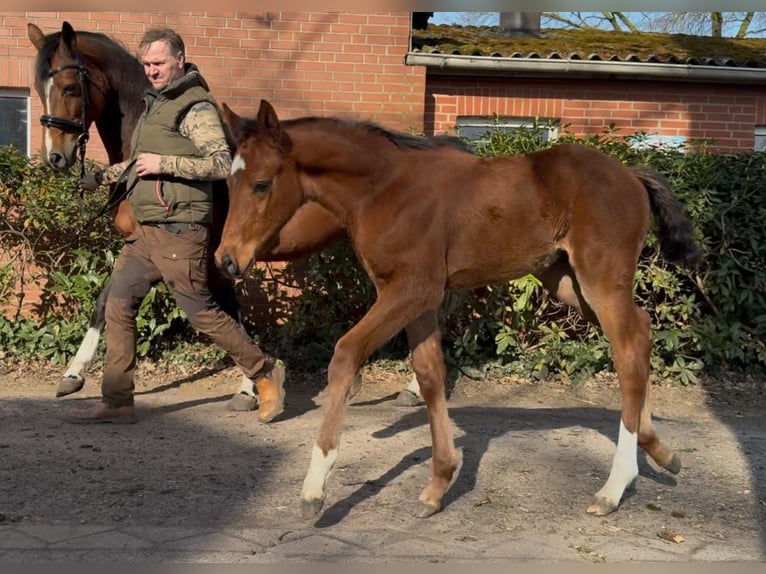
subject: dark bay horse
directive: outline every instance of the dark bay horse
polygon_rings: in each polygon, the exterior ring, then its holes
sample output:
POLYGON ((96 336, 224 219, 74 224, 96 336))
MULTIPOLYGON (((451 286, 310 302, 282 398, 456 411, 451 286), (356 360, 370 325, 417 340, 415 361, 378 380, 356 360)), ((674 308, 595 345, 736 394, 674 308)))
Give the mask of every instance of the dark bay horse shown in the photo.
MULTIPOLYGON (((63 22, 61 31, 46 35, 36 24, 28 23, 28 38, 38 51, 35 67, 35 86, 44 106, 42 155, 46 164, 55 170, 68 169, 83 157, 90 127, 95 123, 111 164, 117 163, 129 157, 132 132, 143 110, 142 96, 150 84, 138 59, 112 38, 103 34, 74 30, 68 22, 63 22)), ((302 208, 284 229, 273 249, 262 257, 262 261, 292 261, 320 251, 323 247, 346 235, 345 230, 331 213, 316 203, 311 203, 302 208)), ((83 373, 93 359, 104 324, 104 308, 109 289, 107 283, 98 299, 89 328, 75 356, 68 366, 57 391, 57 396, 63 396, 80 390, 84 384, 83 373)), ((111 187, 109 203, 116 228, 124 238, 131 234, 136 224, 128 202, 124 198, 124 184, 111 187)), ((235 316, 239 309, 231 281, 219 273, 215 265, 211 265, 211 283, 216 299, 224 310, 235 316)), ((220 182, 215 194, 214 222, 211 228, 211 258, 218 243, 228 207, 228 196, 224 182, 220 182)), ((414 375, 407 390, 402 392, 400 402, 411 402, 412 395, 420 395, 414 375)), ((247 404, 252 393, 251 382, 243 382, 243 392, 233 397, 247 404)))
POLYGON ((377 289, 377 300, 363 319, 338 341, 328 371, 328 401, 302 490, 302 512, 308 518, 321 511, 328 477, 336 460, 349 386, 368 356, 404 328, 412 351, 412 361, 427 409, 433 454, 431 478, 420 496, 422 517, 436 512, 459 467, 444 391, 445 371, 436 312, 448 290, 473 288, 533 273, 551 293, 599 325, 610 342, 623 395, 618 441, 610 475, 586 510, 600 516, 616 510, 626 489, 638 476, 637 447, 642 447, 660 466, 675 474, 681 469, 680 459, 661 442, 652 424, 649 401, 650 321, 647 312, 634 304, 633 280, 652 214, 656 220, 663 256, 674 263, 693 266, 703 257, 693 237, 692 226, 662 176, 646 167, 630 167, 596 149, 567 143, 537 153, 488 159, 368 123, 313 117, 280 121, 271 105, 263 100, 256 119, 241 118, 223 104, 224 119, 236 137, 237 147, 228 181, 231 207, 216 256, 217 263, 233 277, 246 273, 256 260, 271 249, 283 227, 306 201, 318 202, 332 212, 349 231, 355 252, 377 289))

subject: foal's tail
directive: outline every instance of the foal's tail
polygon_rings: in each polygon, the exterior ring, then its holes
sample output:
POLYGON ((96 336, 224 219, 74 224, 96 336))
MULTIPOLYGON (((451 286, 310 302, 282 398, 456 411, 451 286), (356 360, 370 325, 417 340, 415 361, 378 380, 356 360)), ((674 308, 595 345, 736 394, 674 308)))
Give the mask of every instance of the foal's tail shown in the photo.
POLYGON ((702 262, 703 254, 694 237, 692 223, 685 213, 682 205, 674 195, 666 178, 651 168, 644 166, 637 166, 632 168, 634 173, 645 187, 649 196, 651 208, 657 222, 659 242, 662 256, 669 261, 688 268, 697 268, 702 262))

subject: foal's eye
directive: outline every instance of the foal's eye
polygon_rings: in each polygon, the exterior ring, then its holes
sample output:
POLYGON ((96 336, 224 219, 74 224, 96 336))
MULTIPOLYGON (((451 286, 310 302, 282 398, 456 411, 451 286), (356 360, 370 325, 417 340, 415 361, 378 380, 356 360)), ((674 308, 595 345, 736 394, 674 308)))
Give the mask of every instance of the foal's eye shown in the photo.
POLYGON ((263 181, 257 182, 254 186, 254 191, 260 193, 264 193, 270 191, 272 185, 272 181, 263 181))

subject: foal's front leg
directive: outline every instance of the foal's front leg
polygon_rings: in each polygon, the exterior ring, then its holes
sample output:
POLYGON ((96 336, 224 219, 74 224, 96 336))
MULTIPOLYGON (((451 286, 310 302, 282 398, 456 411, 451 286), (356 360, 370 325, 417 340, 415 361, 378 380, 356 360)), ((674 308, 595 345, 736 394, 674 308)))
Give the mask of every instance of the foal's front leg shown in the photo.
POLYGON ((328 371, 327 401, 325 405, 325 414, 319 434, 313 447, 310 465, 303 484, 301 505, 304 518, 310 518, 318 514, 324 503, 326 482, 337 460, 342 419, 345 413, 349 390, 359 369, 371 354, 408 324, 412 318, 421 314, 423 309, 435 308, 441 301, 439 294, 418 293, 414 298, 407 287, 401 287, 393 281, 380 290, 377 301, 359 323, 338 341, 328 371))

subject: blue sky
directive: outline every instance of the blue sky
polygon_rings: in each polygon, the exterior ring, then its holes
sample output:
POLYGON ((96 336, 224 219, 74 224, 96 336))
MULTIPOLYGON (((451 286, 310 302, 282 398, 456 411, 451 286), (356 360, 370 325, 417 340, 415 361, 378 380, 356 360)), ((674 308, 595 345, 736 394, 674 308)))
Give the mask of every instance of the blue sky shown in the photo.
MULTIPOLYGON (((499 12, 483 12, 480 21, 477 21, 469 15, 478 13, 466 12, 435 12, 433 17, 428 21, 433 24, 466 24, 489 25, 497 25, 499 22, 499 12)), ((728 27, 724 26, 724 35, 735 35, 737 27, 737 25, 732 25, 728 27)), ((751 28, 751 34, 747 37, 764 37, 765 33, 753 33, 751 28)), ((631 18, 635 24, 641 27, 641 17, 631 18)), ((661 14, 657 12, 647 12, 643 14, 661 14)), ((582 14, 599 14, 597 13, 583 12, 582 14)), ((639 12, 634 14, 639 17, 639 12)), ((632 14, 629 11, 625 14, 632 14)), ((562 14, 569 14, 565 12, 562 14)))

